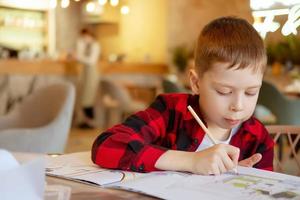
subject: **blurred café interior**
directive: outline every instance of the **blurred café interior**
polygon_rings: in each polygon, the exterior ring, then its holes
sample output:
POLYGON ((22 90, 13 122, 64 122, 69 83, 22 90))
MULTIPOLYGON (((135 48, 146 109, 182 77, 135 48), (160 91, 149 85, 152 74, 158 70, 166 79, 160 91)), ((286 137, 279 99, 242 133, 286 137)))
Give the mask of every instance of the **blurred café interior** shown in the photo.
MULTIPOLYGON (((103 130, 123 120, 129 115, 148 106, 153 101, 157 94, 175 92, 190 92, 187 73, 193 65, 193 50, 196 39, 203 26, 213 19, 222 16, 236 16, 249 20, 264 39, 268 57, 268 66, 255 115, 267 125, 300 126, 300 34, 300 0, 229 0, 225 2, 221 0, 83 0, 0 0, 0 148, 6 148, 13 151, 23 151, 49 153, 66 153, 90 150, 93 141, 103 130), (99 54, 96 60, 97 88, 93 103, 93 117, 87 126, 81 126, 84 115, 80 101, 82 93, 81 83, 84 72, 84 64, 76 59, 76 51, 78 39, 83 28, 91 33, 99 48, 99 54)), ((281 143, 288 143, 290 138, 296 150, 299 146, 300 128, 293 137, 288 137, 281 143)), ((293 165, 300 166, 297 160, 293 165)), ((299 159, 299 151, 296 155, 299 159)))

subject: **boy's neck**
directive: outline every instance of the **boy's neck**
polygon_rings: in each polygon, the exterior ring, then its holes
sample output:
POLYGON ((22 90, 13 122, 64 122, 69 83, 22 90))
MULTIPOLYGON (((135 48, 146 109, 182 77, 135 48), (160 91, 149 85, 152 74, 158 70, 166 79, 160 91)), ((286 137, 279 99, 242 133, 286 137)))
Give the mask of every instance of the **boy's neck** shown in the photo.
POLYGON ((200 114, 201 118, 203 118, 209 131, 216 140, 221 141, 225 141, 229 138, 231 131, 231 129, 225 129, 221 128, 214 123, 210 123, 212 122, 208 120, 207 119, 203 113, 204 113, 200 106, 200 114))
POLYGON ((230 135, 231 131, 231 129, 224 129, 219 127, 213 126, 209 126, 208 124, 208 129, 215 139, 219 141, 226 141, 230 135))

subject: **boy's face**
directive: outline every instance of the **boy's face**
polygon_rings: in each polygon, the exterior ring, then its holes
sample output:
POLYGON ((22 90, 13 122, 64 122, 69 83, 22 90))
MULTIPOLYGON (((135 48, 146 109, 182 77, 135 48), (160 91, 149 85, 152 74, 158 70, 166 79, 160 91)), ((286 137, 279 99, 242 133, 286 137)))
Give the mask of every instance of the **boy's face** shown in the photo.
POLYGON ((190 76, 191 85, 193 92, 200 95, 199 101, 201 110, 205 120, 209 126, 214 126, 225 129, 230 129, 236 126, 242 122, 250 118, 254 111, 262 82, 263 74, 261 71, 255 71, 250 67, 243 69, 236 69, 236 67, 229 69, 227 68, 228 64, 226 63, 215 63, 211 69, 206 72, 200 77, 193 71, 191 71, 190 76))

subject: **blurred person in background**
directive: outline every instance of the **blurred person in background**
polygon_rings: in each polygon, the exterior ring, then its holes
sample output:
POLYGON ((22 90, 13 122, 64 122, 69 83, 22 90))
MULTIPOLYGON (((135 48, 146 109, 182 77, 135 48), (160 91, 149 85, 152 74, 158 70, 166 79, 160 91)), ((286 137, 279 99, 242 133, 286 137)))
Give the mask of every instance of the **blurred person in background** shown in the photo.
POLYGON ((96 40, 94 36, 88 29, 85 28, 81 30, 80 35, 77 41, 76 48, 76 60, 83 65, 83 69, 81 78, 80 91, 80 98, 79 98, 81 110, 80 114, 81 116, 79 127, 82 128, 93 128, 94 109, 93 107, 98 84, 98 72, 97 67, 98 61, 100 54, 100 45, 96 40))
POLYGON ((6 59, 9 58, 17 58, 18 54, 18 50, 15 49, 10 47, 4 46, 0 44, 0 58, 6 59))

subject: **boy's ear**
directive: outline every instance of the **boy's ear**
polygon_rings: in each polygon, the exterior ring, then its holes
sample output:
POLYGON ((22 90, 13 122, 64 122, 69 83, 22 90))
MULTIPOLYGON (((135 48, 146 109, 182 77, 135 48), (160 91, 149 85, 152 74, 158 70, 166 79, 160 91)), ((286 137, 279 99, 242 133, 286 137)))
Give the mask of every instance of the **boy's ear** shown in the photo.
POLYGON ((194 69, 190 69, 189 73, 189 77, 191 89, 194 94, 198 94, 200 93, 199 88, 199 77, 197 73, 194 69))

